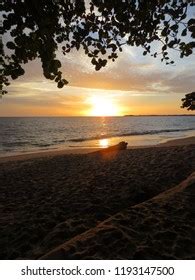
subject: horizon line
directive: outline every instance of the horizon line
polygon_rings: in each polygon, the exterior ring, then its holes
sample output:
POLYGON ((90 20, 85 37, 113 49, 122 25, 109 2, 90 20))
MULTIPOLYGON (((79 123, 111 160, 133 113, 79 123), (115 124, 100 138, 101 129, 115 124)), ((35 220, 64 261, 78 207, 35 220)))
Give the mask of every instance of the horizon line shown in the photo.
POLYGON ((189 116, 195 116, 195 114, 125 114, 127 115, 121 115, 119 116, 115 115, 111 116, 91 116, 93 115, 86 116, 76 115, 58 116, 52 115, 54 116, 49 116, 45 115, 41 116, 37 115, 38 116, 31 115, 33 116, 27 116, 23 115, 19 116, 0 116, 0 118, 34 118, 32 117, 39 118, 37 117, 44 118, 52 118, 57 117, 55 118, 70 117, 97 117, 102 118, 102 117, 106 118, 115 117, 140 117, 157 116, 189 116))

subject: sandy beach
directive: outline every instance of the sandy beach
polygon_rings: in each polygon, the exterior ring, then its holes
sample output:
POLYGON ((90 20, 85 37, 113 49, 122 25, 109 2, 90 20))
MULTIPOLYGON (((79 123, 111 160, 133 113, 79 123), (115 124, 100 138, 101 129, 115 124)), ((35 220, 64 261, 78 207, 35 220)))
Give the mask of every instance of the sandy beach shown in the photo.
POLYGON ((15 156, 0 159, 0 189, 1 193, 0 202, 0 259, 140 259, 195 259, 195 254, 194 221, 195 189, 195 137, 169 141, 163 144, 151 147, 135 147, 123 151, 113 152, 88 150, 82 151, 62 151, 15 156))
MULTIPOLYGON (((92 153, 94 152, 104 150, 101 148, 76 148, 72 149, 63 149, 51 151, 52 150, 46 151, 41 151, 30 153, 26 153, 8 156, 4 156, 0 157, 0 163, 12 161, 26 160, 46 157, 61 156, 69 154, 85 154, 92 153)), ((187 138, 176 139, 167 141, 163 143, 155 145, 143 146, 128 146, 127 149, 138 149, 156 147, 165 147, 176 146, 191 145, 195 144, 195 137, 185 137, 187 138)))

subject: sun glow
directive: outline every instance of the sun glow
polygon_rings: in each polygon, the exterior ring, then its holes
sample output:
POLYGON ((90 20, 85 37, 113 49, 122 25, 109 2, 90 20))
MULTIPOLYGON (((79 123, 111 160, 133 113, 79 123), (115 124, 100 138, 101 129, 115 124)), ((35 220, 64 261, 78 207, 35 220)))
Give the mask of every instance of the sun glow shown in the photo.
POLYGON ((100 139, 99 142, 100 147, 103 148, 107 148, 109 144, 109 140, 107 139, 100 139))
POLYGON ((98 96, 93 96, 90 100, 91 107, 92 107, 90 111, 89 110, 89 115, 94 116, 115 116, 120 115, 120 111, 119 107, 115 104, 114 105, 114 101, 110 98, 98 96))

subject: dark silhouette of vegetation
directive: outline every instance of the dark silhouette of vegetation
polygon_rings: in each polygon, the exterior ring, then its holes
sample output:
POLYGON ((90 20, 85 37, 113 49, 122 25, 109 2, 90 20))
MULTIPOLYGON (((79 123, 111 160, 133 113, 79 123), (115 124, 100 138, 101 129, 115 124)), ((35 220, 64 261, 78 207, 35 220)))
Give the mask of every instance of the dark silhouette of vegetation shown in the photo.
POLYGON ((62 77, 62 72, 60 71, 61 63, 56 57, 57 50, 61 49, 64 55, 68 55, 71 50, 83 48, 86 55, 91 58, 91 62, 97 71, 106 66, 108 60, 115 61, 122 50, 123 45, 138 46, 143 47, 143 55, 149 54, 155 58, 160 56, 161 61, 167 64, 174 64, 174 61, 170 59, 169 54, 170 49, 175 49, 180 53, 180 57, 188 56, 192 54, 195 47, 195 19, 187 17, 189 7, 195 5, 194 1, 172 0, 92 0, 87 4, 82 0, 4 0, 0 5, 2 13, 2 25, 1 29, 3 36, 1 43, 2 63, 1 74, 0 87, 2 94, 6 94, 5 86, 9 86, 9 79, 15 79, 24 74, 23 65, 28 62, 37 58, 41 59, 42 66, 44 75, 47 79, 54 80, 60 89, 69 82, 62 77), (152 50, 152 42, 161 42, 161 51, 152 50))
POLYGON ((193 93, 189 93, 184 96, 186 97, 182 99, 183 104, 182 105, 181 107, 183 108, 187 108, 189 110, 195 110, 195 92, 191 92, 193 93))

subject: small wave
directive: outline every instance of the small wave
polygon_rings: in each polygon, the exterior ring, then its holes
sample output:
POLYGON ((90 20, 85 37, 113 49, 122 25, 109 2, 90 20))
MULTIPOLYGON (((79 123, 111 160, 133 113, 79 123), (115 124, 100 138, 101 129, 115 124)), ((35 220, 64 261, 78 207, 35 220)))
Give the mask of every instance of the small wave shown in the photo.
POLYGON ((33 146, 40 147, 48 147, 52 145, 50 144, 45 144, 35 143, 37 144, 32 144, 33 146))
POLYGON ((119 136, 129 136, 144 135, 149 135, 147 134, 151 135, 163 133, 178 132, 195 130, 192 128, 188 128, 190 129, 172 129, 158 130, 146 131, 142 132, 128 133, 124 133, 119 136))
POLYGON ((64 143, 66 141, 64 140, 55 140, 52 142, 57 143, 64 143))
POLYGON ((93 140, 98 140, 107 138, 118 137, 130 136, 147 135, 152 135, 164 133, 178 132, 187 131, 195 130, 194 128, 188 128, 184 129, 171 129, 159 130, 155 130, 139 132, 120 133, 118 134, 107 134, 90 137, 82 138, 69 139, 68 141, 73 142, 83 142, 93 140))
POLYGON ((94 145, 70 145, 67 147, 74 148, 98 148, 101 146, 97 145, 93 144, 94 145))
POLYGON ((88 137, 90 138, 79 138, 73 139, 69 139, 70 142, 83 142, 88 140, 92 140, 99 139, 94 137, 95 138, 91 137, 88 137))
POLYGON ((2 145, 5 147, 10 147, 19 146, 23 146, 27 144, 29 144, 29 142, 25 141, 22 142, 21 140, 21 142, 17 141, 18 142, 13 142, 3 143, 2 145))

